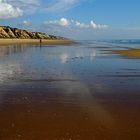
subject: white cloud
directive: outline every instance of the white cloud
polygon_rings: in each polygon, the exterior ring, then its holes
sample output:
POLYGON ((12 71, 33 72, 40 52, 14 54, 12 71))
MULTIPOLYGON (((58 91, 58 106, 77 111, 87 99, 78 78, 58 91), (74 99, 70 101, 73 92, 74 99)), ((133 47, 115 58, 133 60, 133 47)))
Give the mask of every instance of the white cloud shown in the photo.
POLYGON ((91 21, 90 26, 94 29, 101 29, 109 27, 107 26, 109 25, 99 24, 94 23, 96 22, 91 21))
POLYGON ((84 29, 103 29, 109 27, 107 25, 101 24, 97 24, 91 20, 92 21, 88 24, 79 22, 79 21, 70 20, 65 18, 60 18, 62 19, 51 21, 47 21, 46 20, 45 25, 54 25, 66 27, 70 27, 84 29))
POLYGON ((32 14, 32 13, 41 11, 46 12, 59 12, 59 13, 70 9, 80 4, 81 3, 82 3, 86 0, 46 0, 48 1, 40 0, 0 0, 0 11, 1 9, 0 14, 3 16, 0 17, 4 17, 5 16, 4 14, 2 15, 2 13, 6 13, 10 15, 12 12, 11 13, 6 11, 7 9, 4 7, 10 6, 12 10, 9 11, 14 11, 15 15, 14 13, 14 17, 16 17, 20 16, 24 13, 28 14, 32 14), (3 10, 4 12, 1 11, 3 10))
POLYGON ((23 15, 23 11, 18 7, 15 7, 10 4, 9 4, 6 2, 2 0, 0 0, 0 19, 7 19, 12 18, 16 18, 23 15))
POLYGON ((13 6, 15 7, 19 7, 21 9, 25 12, 29 14, 30 14, 34 12, 38 9, 40 8, 41 10, 41 0, 7 0, 7 4, 8 3, 13 6))
POLYGON ((42 0, 0 0, 0 18, 3 19, 1 18, 7 19, 13 17, 18 17, 22 15, 24 14, 22 13, 31 14, 37 11, 42 11, 44 10, 48 12, 56 12, 56 11, 58 12, 70 9, 73 5, 74 7, 76 3, 81 2, 78 0, 47 0, 47 2, 46 2, 42 0))
POLYGON ((107 34, 111 28, 107 28, 110 26, 103 24, 97 24, 97 23, 92 21, 92 20, 88 23, 78 21, 78 20, 69 19, 65 18, 61 18, 61 19, 48 21, 44 22, 44 26, 43 24, 39 29, 39 30, 44 31, 50 34, 61 36, 68 37, 66 38, 71 38, 76 39, 74 38, 80 39, 86 38, 94 39, 91 37, 97 38, 101 38, 103 36, 107 36, 107 34), (62 19, 65 19, 63 24, 59 24, 62 23, 59 21, 63 21, 62 19))
POLYGON ((59 22, 59 25, 64 26, 68 26, 69 25, 69 21, 65 18, 61 18, 59 22))
POLYGON ((76 27, 83 28, 89 28, 90 26, 84 23, 81 23, 78 21, 75 22, 76 27))
POLYGON ((47 21, 43 24, 48 25, 52 25, 50 24, 59 26, 68 27, 70 23, 70 21, 69 20, 65 18, 60 18, 62 19, 51 21, 47 21))
POLYGON ((25 9, 26 7, 26 9, 30 7, 30 8, 33 7, 38 7, 41 3, 41 1, 39 0, 6 0, 6 2, 14 6, 19 7, 23 9, 25 9))
POLYGON ((52 2, 48 3, 47 7, 46 5, 46 10, 49 11, 53 12, 58 11, 67 10, 72 7, 81 0, 53 0, 52 2))
POLYGON ((30 26, 31 24, 31 22, 29 21, 24 20, 21 24, 21 26, 30 26))
POLYGON ((103 25, 105 24, 101 25, 103 24, 97 24, 91 20, 90 24, 81 23, 77 21, 76 21, 75 25, 78 27, 88 29, 88 28, 95 29, 103 29, 108 27, 108 25, 103 25))
POLYGON ((81 3, 83 0, 82 1, 78 0, 47 0, 46 2, 42 0, 6 0, 6 2, 14 6, 18 7, 23 10, 23 11, 27 13, 31 13, 37 11, 37 10, 42 11, 44 10, 48 12, 58 12, 68 10, 77 4, 81 3))

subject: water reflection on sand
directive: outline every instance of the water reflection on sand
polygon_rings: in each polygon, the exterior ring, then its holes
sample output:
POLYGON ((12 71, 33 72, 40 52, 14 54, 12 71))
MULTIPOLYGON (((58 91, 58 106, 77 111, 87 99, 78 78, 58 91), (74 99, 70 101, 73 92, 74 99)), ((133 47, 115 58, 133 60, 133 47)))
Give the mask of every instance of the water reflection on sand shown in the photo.
POLYGON ((53 139, 62 140, 95 140, 105 139, 110 140, 114 139, 118 140, 125 139, 130 140, 135 139, 135 140, 139 139, 139 134, 140 126, 139 121, 140 113, 139 115, 140 103, 140 80, 139 76, 140 69, 139 67, 140 59, 129 59, 113 53, 111 52, 115 50, 130 48, 135 47, 130 45, 112 44, 114 43, 91 41, 84 41, 72 46, 38 46, 34 45, 26 46, 19 45, 13 46, 0 46, 0 128, 0 139, 4 140, 15 139, 40 139, 55 140, 53 139))

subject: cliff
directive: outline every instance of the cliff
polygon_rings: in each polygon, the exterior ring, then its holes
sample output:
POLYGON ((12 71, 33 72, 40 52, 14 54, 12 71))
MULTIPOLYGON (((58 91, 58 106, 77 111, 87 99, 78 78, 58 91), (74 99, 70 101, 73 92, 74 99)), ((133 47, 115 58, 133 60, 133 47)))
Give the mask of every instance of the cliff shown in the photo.
POLYGON ((15 39, 13 38, 18 39, 53 39, 51 40, 56 39, 63 39, 65 38, 61 37, 50 35, 44 33, 38 32, 31 32, 29 31, 16 28, 12 28, 8 26, 0 26, 0 38, 11 39, 15 39))

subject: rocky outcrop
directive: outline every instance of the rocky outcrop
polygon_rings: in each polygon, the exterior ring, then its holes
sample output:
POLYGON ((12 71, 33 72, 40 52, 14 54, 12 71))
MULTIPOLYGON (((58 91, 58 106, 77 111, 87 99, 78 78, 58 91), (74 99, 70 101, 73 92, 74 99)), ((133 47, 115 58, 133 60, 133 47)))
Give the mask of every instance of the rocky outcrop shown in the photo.
POLYGON ((63 39, 65 38, 61 37, 50 35, 44 33, 38 32, 31 32, 29 31, 16 28, 12 28, 8 26, 0 26, 0 38, 5 38, 9 39, 13 38, 24 39, 63 39))

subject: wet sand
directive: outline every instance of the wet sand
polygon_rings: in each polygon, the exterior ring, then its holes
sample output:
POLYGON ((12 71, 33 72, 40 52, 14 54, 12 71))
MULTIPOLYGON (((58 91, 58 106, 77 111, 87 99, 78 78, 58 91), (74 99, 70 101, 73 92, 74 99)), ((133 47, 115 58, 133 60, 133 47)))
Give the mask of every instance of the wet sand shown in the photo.
MULTIPOLYGON (((138 140, 140 135, 139 133, 140 127, 139 119, 140 115, 139 110, 140 102, 134 103, 136 102, 127 102, 129 101, 123 102, 117 101, 113 98, 111 102, 108 98, 107 101, 101 101, 104 99, 98 99, 98 104, 94 104, 94 106, 88 106, 88 104, 82 104, 83 108, 78 105, 79 101, 74 101, 70 102, 64 99, 59 100, 55 98, 48 99, 47 97, 41 96, 33 102, 31 101, 31 97, 21 98, 25 101, 21 103, 12 102, 14 103, 5 103, 0 106, 0 117, 1 115, 0 124, 0 138, 3 140, 11 140, 18 139, 29 140, 31 139, 40 140, 44 139, 51 140, 55 139, 60 140, 64 140, 62 139, 69 140, 71 139, 76 140, 93 140, 95 139, 100 140, 104 139, 105 140, 123 140, 125 139, 130 140, 135 139, 133 140, 138 140), (100 104, 100 107, 97 105, 100 104)), ((20 100, 22 99, 16 97, 15 100, 20 100)))
MULTIPOLYGON (((15 44, 40 44, 40 40, 38 39, 0 39, 0 45, 4 45, 15 44)), ((42 39, 41 42, 41 44, 52 45, 69 45, 75 42, 72 41, 70 40, 54 40, 56 39, 52 40, 48 40, 42 39)))
POLYGON ((121 50, 116 50, 112 52, 115 53, 116 53, 128 58, 131 58, 140 59, 140 49, 135 48, 135 49, 121 50))
MULTIPOLYGON (((140 89, 140 66, 139 68, 140 60, 138 59, 133 59, 114 54, 111 53, 113 48, 115 50, 119 48, 107 43, 97 42, 83 42, 80 44, 73 45, 69 47, 65 46, 51 46, 41 47, 37 45, 23 45, 1 46, 0 49, 0 140, 14 140, 18 139, 23 140, 99 140, 139 140, 140 136, 140 89)), ((123 49, 123 45, 119 47, 123 49)))

